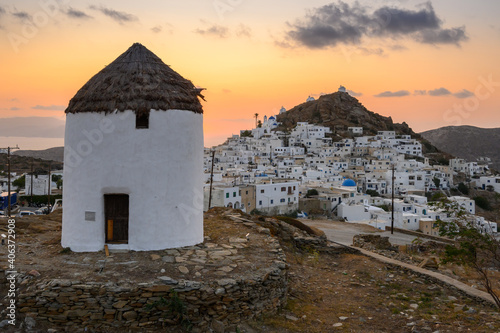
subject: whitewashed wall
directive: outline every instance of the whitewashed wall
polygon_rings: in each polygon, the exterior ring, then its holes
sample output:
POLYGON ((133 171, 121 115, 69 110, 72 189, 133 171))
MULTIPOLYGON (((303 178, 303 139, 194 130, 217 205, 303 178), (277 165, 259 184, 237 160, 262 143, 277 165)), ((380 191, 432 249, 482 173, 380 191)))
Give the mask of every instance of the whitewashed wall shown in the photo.
POLYGON ((150 114, 149 129, 135 129, 135 115, 132 111, 118 112, 113 114, 95 113, 68 114, 66 120, 62 245, 78 252, 103 250, 105 243, 104 194, 129 194, 129 250, 155 250, 192 245, 203 242, 203 115, 181 110, 157 111, 152 110, 150 114), (85 212, 96 212, 95 221, 85 221, 85 212))

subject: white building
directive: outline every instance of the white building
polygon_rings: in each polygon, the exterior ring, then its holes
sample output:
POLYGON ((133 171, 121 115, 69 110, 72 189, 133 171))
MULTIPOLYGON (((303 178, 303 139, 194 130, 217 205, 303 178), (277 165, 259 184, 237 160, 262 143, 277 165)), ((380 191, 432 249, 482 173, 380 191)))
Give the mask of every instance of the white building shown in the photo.
POLYGON ((495 176, 497 177, 491 176, 483 176, 478 180, 480 181, 476 181, 477 186, 481 187, 483 190, 487 190, 491 189, 496 192, 500 194, 500 176, 495 176))
POLYGON ((298 209, 299 195, 299 182, 281 182, 279 183, 271 182, 269 183, 255 185, 255 196, 256 208, 259 210, 269 214, 283 214, 292 212, 298 209))
POLYGON ((198 98, 200 90, 166 65, 155 55, 137 42, 113 62, 88 81, 70 101, 66 114, 62 241, 62 245, 78 252, 102 250, 106 243, 111 247, 135 250, 155 250, 192 245, 203 242, 203 110, 198 98))
MULTIPOLYGON (((212 198, 210 204, 210 208, 214 207, 228 207, 232 208, 245 210, 245 207, 242 207, 241 202, 241 191, 239 186, 222 186, 218 185, 212 187, 212 198)), ((204 188, 204 211, 207 211, 209 209, 208 205, 210 200, 210 186, 207 184, 204 188)))
POLYGON ((461 207, 468 213, 474 215, 475 213, 475 202, 474 200, 467 197, 457 196, 448 197, 450 201, 455 202, 461 207))

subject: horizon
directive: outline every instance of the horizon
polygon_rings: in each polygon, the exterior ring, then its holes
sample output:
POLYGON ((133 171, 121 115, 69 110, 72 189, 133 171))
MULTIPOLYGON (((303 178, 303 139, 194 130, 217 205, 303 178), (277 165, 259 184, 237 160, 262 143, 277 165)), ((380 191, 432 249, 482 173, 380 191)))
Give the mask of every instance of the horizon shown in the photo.
POLYGON ((49 2, 53 7, 31 0, 20 3, 7 0, 0 4, 0 44, 2 48, 0 104, 0 143, 11 145, 12 134, 17 135, 24 144, 30 144, 21 118, 42 117, 40 124, 29 124, 40 135, 33 139, 33 146, 47 147, 56 136, 63 142, 60 128, 44 128, 51 117, 64 121, 64 111, 70 100, 90 78, 128 49, 134 42, 140 42, 178 73, 198 86, 208 89, 204 92, 207 102, 203 102, 205 146, 217 145, 240 130, 253 128, 255 112, 261 117, 278 114, 282 105, 288 110, 304 102, 308 96, 317 97, 337 91, 341 84, 369 110, 392 119, 396 123, 406 122, 416 133, 448 126, 468 125, 483 128, 500 128, 500 69, 495 65, 500 53, 500 27, 494 14, 500 11, 500 3, 485 0, 478 6, 466 1, 379 1, 329 1, 317 0, 291 3, 279 0, 270 4, 260 0, 249 2, 224 0, 199 4, 192 0, 173 5, 168 3, 141 4, 109 0, 105 6, 95 1, 49 2), (14 133, 1 129, 1 124, 18 117, 10 127, 14 133))

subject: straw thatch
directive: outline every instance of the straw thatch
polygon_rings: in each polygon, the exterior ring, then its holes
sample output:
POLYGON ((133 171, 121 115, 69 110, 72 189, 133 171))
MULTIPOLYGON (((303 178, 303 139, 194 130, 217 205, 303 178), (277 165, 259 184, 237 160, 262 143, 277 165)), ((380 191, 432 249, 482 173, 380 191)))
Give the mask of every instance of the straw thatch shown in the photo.
POLYGON ((131 110, 139 114, 148 113, 151 109, 158 110, 167 110, 171 109, 188 110, 197 113, 204 113, 198 97, 204 98, 200 93, 201 89, 195 87, 192 82, 184 78, 165 64, 154 54, 141 44, 135 43, 124 53, 89 80, 70 101, 65 113, 94 112, 108 112, 131 110))

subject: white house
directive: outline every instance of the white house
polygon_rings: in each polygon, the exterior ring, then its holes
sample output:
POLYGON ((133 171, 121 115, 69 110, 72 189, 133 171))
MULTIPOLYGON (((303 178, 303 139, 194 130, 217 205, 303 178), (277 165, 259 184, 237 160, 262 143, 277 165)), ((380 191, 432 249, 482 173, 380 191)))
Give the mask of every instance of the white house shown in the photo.
POLYGON ((478 180, 480 181, 476 181, 476 184, 484 190, 493 189, 495 192, 500 193, 500 176, 495 176, 497 177, 491 176, 483 176, 478 180))
POLYGON ((89 80, 70 101, 66 114, 62 240, 62 246, 77 252, 102 250, 107 243, 110 247, 134 250, 156 250, 193 245, 203 241, 203 110, 199 100, 200 90, 161 61, 157 56, 140 44, 136 43, 114 61, 89 80))
POLYGON ((256 184, 255 187, 255 204, 257 209, 264 212, 272 214, 281 214, 293 212, 298 209, 299 197, 298 199, 299 189, 299 182, 271 182, 270 183, 256 184))

